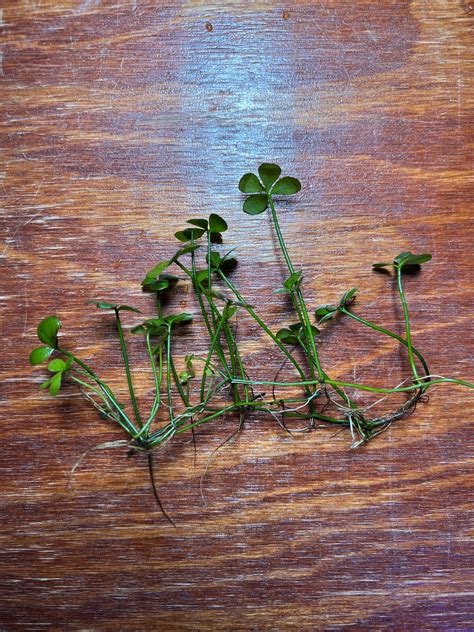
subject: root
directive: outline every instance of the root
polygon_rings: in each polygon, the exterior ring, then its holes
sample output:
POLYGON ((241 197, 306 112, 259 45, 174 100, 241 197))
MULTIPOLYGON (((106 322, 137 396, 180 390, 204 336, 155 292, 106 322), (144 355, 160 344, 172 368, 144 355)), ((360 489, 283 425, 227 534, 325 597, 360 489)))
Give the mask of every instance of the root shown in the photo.
POLYGON ((154 496, 160 510, 162 514, 166 519, 173 527, 177 528, 177 525, 175 523, 165 510, 158 494, 154 473, 153 461, 152 452, 148 452, 147 456, 148 468, 151 483, 154 496))

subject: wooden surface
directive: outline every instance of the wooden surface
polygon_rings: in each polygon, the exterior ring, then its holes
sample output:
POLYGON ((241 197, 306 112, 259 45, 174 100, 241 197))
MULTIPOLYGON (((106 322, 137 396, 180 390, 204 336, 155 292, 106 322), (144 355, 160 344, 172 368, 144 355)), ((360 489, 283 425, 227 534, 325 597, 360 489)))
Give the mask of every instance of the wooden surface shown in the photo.
MULTIPOLYGON (((364 449, 350 451, 350 434, 323 428, 296 440, 281 432, 271 419, 252 417, 241 436, 212 459, 200 496, 199 482, 210 453, 237 425, 233 418, 200 429, 196 465, 186 436, 156 455, 161 497, 179 527, 172 529, 156 511, 143 459, 120 450, 91 453, 68 485, 71 467, 88 447, 122 437, 69 388, 54 400, 36 390, 45 373, 26 364, 38 321, 53 312, 63 317, 63 339, 87 358, 123 393, 125 387, 111 321, 84 304, 95 297, 135 304, 152 316, 152 300, 138 288, 144 272, 175 249, 173 234, 188 217, 218 211, 231 223, 226 243, 236 247, 241 264, 234 278, 274 325, 291 318, 272 293, 285 275, 266 218, 243 216, 236 184, 242 173, 270 159, 303 182, 303 193, 282 208, 282 224, 292 254, 305 270, 305 291, 312 306, 332 301, 353 284, 361 288, 356 312, 401 329, 402 317, 391 282, 371 272, 370 264, 407 250, 432 252, 434 260, 406 284, 416 344, 426 354, 433 372, 472 379, 472 110, 472 2, 447 0, 326 2, 93 0, 4 0, 1 27, 3 251, 1 284, 3 353, 0 500, 2 516, 0 630, 472 630, 472 545, 469 520, 473 401, 467 390, 438 388, 417 411, 364 449)), ((401 350, 347 322, 327 329, 322 346, 322 359, 334 377, 394 384, 407 363, 401 350)), ((280 359, 247 321, 238 330, 254 376, 264 376, 280 359)), ((142 402, 148 403, 152 385, 138 340, 133 349, 142 402)), ((175 304, 198 313, 189 294, 180 289, 175 304)), ((187 338, 187 350, 200 350, 198 323, 187 338)))

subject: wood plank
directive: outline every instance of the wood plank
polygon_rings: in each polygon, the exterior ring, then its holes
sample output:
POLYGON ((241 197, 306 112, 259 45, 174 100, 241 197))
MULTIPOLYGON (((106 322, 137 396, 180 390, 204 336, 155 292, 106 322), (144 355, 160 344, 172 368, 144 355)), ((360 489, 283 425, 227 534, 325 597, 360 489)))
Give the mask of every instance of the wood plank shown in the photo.
MULTIPOLYGON (((0 626, 2 630, 461 630, 472 628, 472 543, 470 533, 473 396, 466 390, 439 387, 414 413, 361 450, 350 450, 350 434, 327 427, 293 439, 270 418, 251 416, 241 434, 209 460, 211 453, 237 426, 233 417, 200 427, 196 464, 188 436, 181 436, 156 455, 160 495, 179 527, 175 530, 160 517, 151 494, 145 460, 122 449, 92 452, 70 480, 70 470, 88 447, 121 438, 120 431, 103 422, 71 386, 54 400, 36 390, 45 373, 27 365, 38 321, 49 313, 60 313, 66 343, 94 363, 122 394, 126 389, 113 323, 84 304, 90 298, 124 301, 153 316, 153 301, 139 289, 144 272, 175 250, 174 234, 188 217, 218 212, 230 222, 225 244, 237 248, 236 282, 275 328, 293 318, 272 292, 286 276, 267 218, 242 215, 239 176, 264 161, 275 161, 304 184, 300 196, 281 205, 282 227, 292 255, 305 272, 305 293, 311 306, 333 301, 352 285, 361 288, 355 312, 404 331, 394 284, 371 271, 371 264, 406 250, 431 252, 434 260, 406 282, 415 340, 436 373, 472 379, 472 217, 472 3, 437 0, 341 2, 275 1, 27 0, 4 0, 1 25, 2 264, 2 413, 1 505, 3 517, 1 569, 0 626)), ((334 378, 393 384, 407 372, 406 357, 400 350, 349 322, 326 326, 320 355, 334 378)), ((238 326, 242 350, 256 378, 274 374, 282 359, 247 319, 238 326)), ((149 403, 153 386, 140 340, 131 344, 141 403, 149 403)), ((204 351, 200 324, 195 323, 177 353, 204 351)), ((171 306, 198 313, 191 294, 179 285, 171 306)))

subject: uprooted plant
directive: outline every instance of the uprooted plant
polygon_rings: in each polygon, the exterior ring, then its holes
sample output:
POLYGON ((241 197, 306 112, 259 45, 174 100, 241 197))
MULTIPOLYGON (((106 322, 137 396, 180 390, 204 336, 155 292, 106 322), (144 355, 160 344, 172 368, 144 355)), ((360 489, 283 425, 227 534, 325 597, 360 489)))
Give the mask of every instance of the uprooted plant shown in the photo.
POLYGON ((374 270, 393 270, 403 311, 405 332, 403 336, 353 313, 352 304, 356 297, 357 287, 345 292, 337 304, 323 305, 311 313, 303 293, 303 272, 294 267, 281 230, 274 199, 300 192, 300 182, 294 177, 281 177, 281 167, 264 162, 258 169, 258 175, 249 172, 240 179, 239 190, 246 195, 242 208, 248 215, 260 215, 268 209, 288 275, 282 287, 274 291, 290 299, 296 322, 276 331, 266 323, 263 316, 242 294, 230 278, 237 261, 232 251, 222 254, 219 249, 228 223, 219 215, 187 220, 188 227, 174 234, 182 245, 173 256, 153 267, 141 282, 143 290, 155 296, 156 316, 133 326, 129 333, 143 337, 154 383, 153 402, 145 414, 137 401, 122 320, 123 313, 140 313, 135 307, 102 301, 93 301, 97 308, 114 314, 129 396, 126 406, 94 369, 63 345, 57 336, 62 323, 56 315, 45 318, 38 326, 38 337, 44 345, 31 351, 30 361, 34 366, 48 361, 47 368, 52 375, 39 386, 55 396, 60 391, 64 378, 78 386, 82 394, 96 409, 102 419, 112 421, 122 428, 127 437, 127 441, 111 442, 96 447, 127 445, 135 451, 147 454, 153 489, 161 507, 154 480, 151 453, 180 433, 193 432, 198 426, 230 413, 238 415, 240 429, 248 412, 269 413, 285 431, 289 419, 304 420, 305 425, 296 431, 303 432, 313 429, 317 423, 350 428, 353 448, 366 443, 385 430, 394 422, 410 414, 422 396, 435 384, 456 384, 474 388, 474 384, 458 379, 432 375, 420 351, 413 346, 409 314, 403 284, 404 272, 415 270, 432 258, 430 254, 401 253, 391 261, 373 264, 374 270), (381 387, 333 379, 322 364, 318 350, 325 322, 345 317, 396 341, 406 349, 410 370, 408 378, 397 386, 381 387), (294 373, 294 379, 278 380, 279 375, 263 380, 253 379, 236 338, 236 324, 246 313, 265 334, 294 373), (196 295, 203 327, 209 340, 207 353, 176 358, 173 347, 181 328, 194 319, 190 313, 166 313, 166 297, 183 278, 189 282, 196 295), (400 393, 407 398, 393 410, 377 416, 371 413, 373 406, 360 406, 353 400, 356 390, 387 396, 400 393), (271 395, 257 391, 257 387, 271 387, 271 395))

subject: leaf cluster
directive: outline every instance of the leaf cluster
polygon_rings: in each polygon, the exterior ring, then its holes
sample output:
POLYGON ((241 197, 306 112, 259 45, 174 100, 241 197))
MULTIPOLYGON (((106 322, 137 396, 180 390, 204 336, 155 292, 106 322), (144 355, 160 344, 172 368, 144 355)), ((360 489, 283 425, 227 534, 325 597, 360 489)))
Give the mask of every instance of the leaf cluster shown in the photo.
POLYGON ((269 205, 270 201, 273 196, 290 196, 299 192, 301 188, 301 183, 296 178, 287 176, 280 179, 281 169, 278 165, 271 163, 263 163, 258 168, 258 172, 259 176, 253 173, 247 173, 242 176, 239 183, 239 189, 242 193, 251 194, 245 200, 243 206, 244 212, 251 215, 255 215, 263 213, 269 205))

